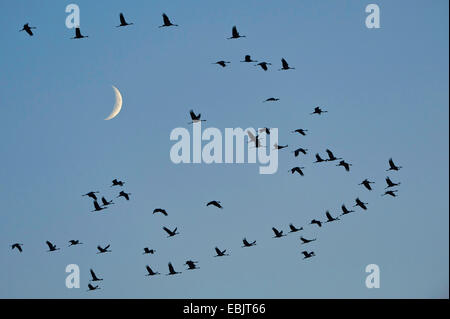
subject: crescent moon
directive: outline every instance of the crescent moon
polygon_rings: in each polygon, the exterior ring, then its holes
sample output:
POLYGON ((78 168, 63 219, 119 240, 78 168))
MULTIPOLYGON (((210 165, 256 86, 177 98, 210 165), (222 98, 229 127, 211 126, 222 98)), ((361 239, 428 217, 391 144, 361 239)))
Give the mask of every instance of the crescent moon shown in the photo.
POLYGON ((122 96, 119 90, 114 86, 111 87, 113 88, 115 95, 115 104, 111 113, 110 114, 105 120, 110 120, 117 116, 121 110, 122 106, 122 96))

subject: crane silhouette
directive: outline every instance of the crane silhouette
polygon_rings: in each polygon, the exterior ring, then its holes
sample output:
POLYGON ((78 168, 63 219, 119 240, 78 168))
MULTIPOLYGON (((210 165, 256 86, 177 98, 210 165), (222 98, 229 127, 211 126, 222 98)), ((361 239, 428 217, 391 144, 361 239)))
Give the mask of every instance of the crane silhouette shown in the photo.
POLYGON ((213 257, 218 257, 229 256, 229 254, 226 254, 226 249, 222 250, 221 250, 217 247, 215 247, 216 255, 213 257))
POLYGON ((236 26, 233 26, 232 29, 232 36, 227 39, 235 39, 247 37, 244 35, 240 35, 238 31, 236 26))
POLYGON ((331 150, 327 149, 326 148, 326 152, 329 158, 326 160, 329 161, 341 160, 343 158, 336 158, 331 150))
POLYGON ((92 279, 90 281, 94 282, 99 281, 103 281, 103 279, 98 277, 97 276, 92 268, 91 270, 90 268, 90 272, 92 279))
POLYGON ((362 185, 370 191, 372 190, 372 186, 371 188, 370 184, 374 184, 375 183, 368 180, 369 179, 365 179, 359 184, 357 185, 362 185))
POLYGON ((23 251, 22 246, 24 245, 20 243, 15 243, 11 245, 11 249, 14 250, 12 249, 17 249, 21 254, 23 251))
POLYGON ((398 183, 391 182, 393 181, 388 177, 386 177, 386 180, 385 178, 387 185, 385 188, 385 189, 388 188, 394 187, 399 185, 401 184, 400 182, 398 183))
POLYGON ((322 222, 318 220, 314 219, 310 222, 311 225, 315 224, 320 227, 322 227, 322 222))
POLYGON ((163 20, 163 25, 159 26, 159 28, 166 27, 174 26, 178 26, 177 24, 173 24, 170 20, 168 16, 164 13, 162 14, 163 20))
POLYGON ((88 290, 86 291, 92 291, 101 289, 98 285, 96 286, 91 285, 93 284, 88 284, 88 290))
POLYGON ((323 159, 322 159, 320 155, 317 153, 315 155, 316 161, 313 162, 315 163, 319 163, 327 161, 323 159))
POLYGON ((118 179, 114 179, 112 182, 112 183, 111 187, 116 186, 120 186, 122 187, 125 183, 125 182, 117 180, 118 179))
POLYGON ((144 250, 143 254, 154 254, 156 251, 154 249, 150 249, 147 247, 145 247, 144 250))
POLYGON ((171 262, 168 263, 169 273, 165 275, 172 275, 181 274, 181 272, 176 272, 171 262))
POLYGON ((286 236, 285 233, 284 235, 282 230, 280 231, 274 227, 272 227, 272 231, 274 232, 275 236, 272 238, 280 238, 286 236))
POLYGON ((251 247, 256 245, 256 240, 250 243, 251 242, 248 242, 246 238, 242 238, 244 239, 242 240, 244 245, 240 247, 243 247, 241 248, 247 247, 251 247))
POLYGON ((317 106, 318 107, 315 107, 313 112, 309 114, 312 114, 310 115, 316 114, 321 115, 322 113, 326 113, 329 111, 325 111, 321 109, 321 108, 317 106))
POLYGON ((196 266, 196 263, 198 263, 197 261, 187 260, 185 263, 186 266, 187 264, 188 268, 187 270, 193 270, 198 269, 200 268, 196 266))
POLYGON ((88 36, 84 36, 82 35, 79 27, 75 28, 75 36, 70 39, 77 39, 88 38, 88 36))
POLYGON ((311 242, 316 241, 316 238, 312 239, 307 239, 303 237, 300 237, 300 240, 303 242, 300 244, 306 244, 311 242))
POLYGON ((58 250, 60 250, 60 248, 57 248, 56 245, 52 244, 50 241, 46 241, 46 243, 49 248, 48 252, 52 252, 58 250))
POLYGON ((131 195, 131 193, 127 193, 123 191, 121 191, 117 197, 117 198, 122 197, 124 197, 128 202, 129 198, 129 195, 131 195))
POLYGON ((386 190, 388 191, 384 191, 386 192, 380 196, 383 196, 388 195, 393 197, 397 197, 396 192, 398 192, 398 190, 386 190))
POLYGON ((308 132, 308 130, 306 129, 297 129, 291 132, 294 133, 299 133, 301 135, 306 136, 306 132, 308 132))
POLYGON ((164 216, 168 216, 168 214, 166 210, 161 208, 157 208, 153 210, 153 214, 158 213, 160 213, 164 215, 164 216))
POLYGON ((299 154, 302 153, 305 155, 307 154, 308 149, 300 148, 297 149, 293 151, 295 157, 298 157, 299 154))
POLYGON ((313 251, 309 252, 305 251, 302 251, 302 253, 304 256, 303 260, 304 259, 307 259, 312 257, 316 255, 315 254, 313 251))
POLYGON ((282 64, 282 68, 280 69, 279 70, 279 71, 286 70, 295 69, 294 67, 290 67, 287 61, 283 58, 281 60, 282 64))
POLYGON ((201 120, 201 114, 200 112, 197 116, 192 109, 191 111, 190 109, 190 115, 192 122, 188 123, 189 124, 197 123, 202 121, 205 122, 207 121, 205 120, 201 120))
POLYGON ((163 228, 168 234, 167 238, 168 237, 172 237, 180 233, 177 232, 177 226, 173 231, 167 228, 168 227, 163 227, 163 228))
POLYGON ((25 31, 29 36, 33 36, 33 32, 30 30, 35 29, 37 28, 35 27, 31 27, 30 28, 29 23, 25 23, 27 24, 24 24, 22 29, 18 31, 25 31))
POLYGON ((95 209, 90 212, 94 212, 99 211, 109 208, 107 207, 101 207, 96 200, 93 203, 95 209))
POLYGON ((82 243, 78 240, 69 240, 69 245, 68 247, 79 245, 84 244, 82 243))
POLYGON ((297 232, 303 230, 303 227, 297 228, 291 223, 290 225, 289 223, 290 233, 292 233, 297 232))
POLYGON ((274 149, 279 150, 284 149, 282 148, 286 148, 289 146, 287 145, 279 145, 276 143, 272 146, 274 146, 274 149))
POLYGON ((390 165, 389 169, 385 170, 388 171, 392 170, 397 171, 399 170, 403 167, 399 166, 396 166, 392 158, 390 158, 389 161, 389 167, 390 165))
POLYGON ((127 23, 124 17, 123 13, 120 13, 119 17, 120 19, 120 25, 116 26, 117 27, 122 27, 126 26, 133 25, 133 23, 127 23))
POLYGON ((279 98, 271 97, 263 101, 263 103, 268 102, 276 102, 280 100, 279 98))
POLYGON ((345 205, 344 203, 341 207, 341 209, 343 213, 342 212, 341 216, 344 215, 348 214, 355 211, 351 210, 348 210, 345 205))
POLYGON ((95 194, 100 192, 96 191, 92 191, 88 193, 87 193, 81 196, 87 196, 93 199, 93 200, 97 200, 97 198, 95 194))
POLYGON ((366 204, 367 205, 369 204, 364 202, 363 202, 358 198, 356 198, 355 200, 356 204, 352 207, 354 207, 358 206, 365 210, 367 210, 366 204))
POLYGON ((211 64, 217 64, 224 68, 228 65, 226 64, 230 64, 232 62, 228 61, 221 60, 213 63, 211 64))
POLYGON ((347 172, 350 171, 350 166, 351 166, 353 165, 346 162, 343 160, 342 160, 335 166, 343 166, 347 172))
POLYGON ((245 55, 244 60, 239 62, 243 62, 248 63, 254 62, 255 63, 259 61, 255 60, 252 60, 251 56, 249 55, 245 55))
POLYGON ((304 176, 304 174, 302 170, 303 169, 306 167, 297 167, 299 166, 295 167, 291 169, 290 170, 291 174, 297 173, 296 172, 302 176, 304 176))
POLYGON ((327 222, 326 220, 325 223, 327 223, 339 220, 339 218, 338 217, 334 218, 333 215, 332 217, 329 211, 326 211, 327 222))
POLYGON ((107 198, 103 197, 101 199, 103 206, 107 206, 115 204, 114 203, 112 200, 109 201, 105 199, 107 198))
POLYGON ((222 202, 214 200, 209 202, 205 205, 208 206, 214 206, 218 208, 223 209, 223 208, 220 203, 222 202))
POLYGON ((98 251, 97 254, 101 254, 109 252, 113 252, 111 250, 107 250, 111 247, 110 246, 109 244, 103 248, 99 245, 97 247, 98 251))
POLYGON ((268 69, 268 65, 271 65, 271 63, 267 62, 261 62, 257 64, 254 66, 259 66, 265 71, 269 70, 268 69))
POLYGON ((247 131, 248 136, 250 140, 250 141, 255 143, 255 147, 258 148, 258 147, 262 147, 260 143, 260 139, 259 135, 255 136, 251 131, 247 131))
POLYGON ((153 276, 158 275, 161 273, 153 271, 148 265, 146 265, 146 269, 148 273, 148 274, 145 275, 148 276, 153 276))

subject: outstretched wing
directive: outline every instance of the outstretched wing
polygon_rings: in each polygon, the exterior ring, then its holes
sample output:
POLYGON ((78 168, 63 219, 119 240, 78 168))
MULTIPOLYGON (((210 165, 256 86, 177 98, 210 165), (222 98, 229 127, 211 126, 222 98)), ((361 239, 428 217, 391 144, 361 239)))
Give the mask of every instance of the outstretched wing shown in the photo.
POLYGON ((249 135, 250 140, 256 143, 257 140, 255 136, 251 131, 247 131, 248 137, 249 135))
POLYGON ((175 271, 173 265, 169 262, 168 266, 170 274, 171 273, 175 273, 175 271))
POLYGON ((216 250, 217 255, 221 255, 222 253, 218 247, 215 247, 215 252, 216 250))
POLYGON ((330 211, 326 211, 326 217, 330 220, 334 219, 333 218, 329 212, 330 211))
POLYGON ((326 151, 329 157, 330 158, 334 158, 334 155, 331 150, 327 149, 326 151))
POLYGON ((169 18, 168 17, 164 12, 162 15, 164 24, 166 25, 170 25, 171 23, 169 18))
POLYGON ((51 242, 47 241, 46 242, 47 246, 48 244, 49 249, 52 249, 53 248, 53 244, 51 242))
POLYGON ((171 230, 164 226, 163 228, 170 236, 172 233, 172 231, 171 230))
POLYGON ((232 31, 232 36, 235 37, 239 37, 239 32, 238 34, 237 27, 235 26, 233 26, 232 31))
POLYGON ((121 24, 127 24, 125 20, 124 16, 121 12, 120 15, 120 20, 121 24))
POLYGON ((97 280, 98 279, 95 273, 91 268, 90 271, 90 272, 93 280, 97 280))
POLYGON ((197 117, 193 110, 190 110, 190 116, 192 120, 195 120, 197 117))
POLYGON ((282 65, 282 67, 286 69, 290 67, 289 66, 287 62, 284 58, 281 59, 282 65))

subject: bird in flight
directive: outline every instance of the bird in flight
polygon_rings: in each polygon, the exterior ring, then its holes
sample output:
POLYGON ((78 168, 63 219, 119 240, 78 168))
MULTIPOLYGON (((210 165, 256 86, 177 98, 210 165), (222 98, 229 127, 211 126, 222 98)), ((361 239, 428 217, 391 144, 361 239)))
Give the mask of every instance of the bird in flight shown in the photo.
POLYGON ((313 162, 315 163, 319 163, 327 161, 323 159, 322 159, 320 155, 317 153, 315 155, 316 161, 313 162))
POLYGON ((291 223, 290 225, 289 223, 290 233, 292 233, 297 232, 303 230, 303 227, 297 228, 291 223))
POLYGON ((223 209, 223 208, 220 203, 222 202, 218 201, 216 201, 214 200, 209 202, 205 205, 207 206, 211 206, 211 205, 221 209, 223 209))
POLYGON ((326 215, 327 219, 326 223, 336 221, 340 219, 337 216, 336 218, 332 217, 329 211, 326 211, 326 215))
POLYGON ((158 213, 160 213, 164 215, 164 216, 168 216, 168 214, 165 209, 159 208, 157 208, 153 210, 153 214, 158 213))
POLYGON ((326 150, 327 154, 329 158, 326 160, 329 161, 341 160, 343 158, 336 158, 331 150, 327 149, 326 150))
POLYGON ((344 204, 341 206, 341 209, 343 213, 342 212, 341 216, 344 215, 348 214, 355 211, 351 210, 348 210, 344 204))
POLYGON ((129 195, 131 195, 131 193, 127 193, 123 191, 121 191, 117 197, 117 198, 122 197, 124 197, 128 202, 129 198, 129 195))
POLYGON ((169 273, 165 275, 172 275, 181 274, 181 272, 176 272, 172 264, 171 263, 171 262, 168 263, 169 273))
POLYGON ((164 13, 162 14, 163 20, 163 25, 159 26, 159 28, 164 27, 177 26, 179 25, 175 24, 171 23, 171 22, 168 16, 164 13))
POLYGON ((107 201, 105 197, 103 197, 101 198, 103 206, 106 206, 114 204, 112 200, 111 201, 107 201))
POLYGON ((222 60, 218 61, 211 64, 217 64, 223 67, 224 69, 226 66, 226 65, 231 63, 232 62, 222 60))
POLYGON ((240 35, 238 31, 236 26, 233 26, 232 31, 232 36, 227 39, 235 39, 247 37, 244 35, 240 35))
POLYGON ((259 147, 263 147, 260 144, 260 140, 259 135, 255 136, 251 131, 247 131, 248 136, 250 140, 250 141, 255 143, 255 147, 257 148, 259 147))
POLYGON ((353 165, 346 162, 343 160, 342 160, 335 166, 343 166, 347 172, 350 171, 350 166, 351 166, 353 165))
POLYGON ((365 179, 359 184, 357 185, 362 185, 368 189, 370 191, 372 190, 372 186, 371 188, 370 184, 374 184, 375 183, 368 180, 369 179, 365 179))
POLYGON ((243 247, 250 247, 256 245, 256 240, 250 243, 248 242, 246 238, 243 239, 243 244, 245 244, 241 247, 245 248, 243 247))
POLYGON ((305 155, 307 154, 308 149, 300 148, 297 149, 293 151, 295 157, 298 157, 299 154, 302 153, 305 155))
POLYGON ((315 254, 313 251, 309 252, 305 251, 302 251, 302 253, 304 256, 303 260, 304 259, 310 258, 316 255, 315 254))
POLYGON ((283 231, 280 231, 274 227, 272 227, 272 231, 274 232, 275 236, 272 238, 280 238, 284 236, 287 236, 283 234, 283 231))
POLYGON ((308 132, 308 130, 306 129, 297 129, 291 132, 294 133, 298 133, 304 136, 306 136, 306 132, 308 132))
POLYGON ((307 239, 303 237, 300 237, 300 240, 303 242, 300 244, 306 244, 311 242, 316 241, 316 238, 312 239, 307 239))
POLYGON ((158 275, 161 273, 153 271, 148 265, 146 265, 146 269, 148 273, 148 274, 145 275, 147 276, 151 276, 158 275))
POLYGON ((282 68, 280 69, 279 70, 279 71, 284 70, 295 69, 294 67, 290 67, 287 61, 283 58, 281 60, 282 64, 282 68))
POLYGON ((109 244, 103 248, 99 245, 98 244, 97 248, 99 252, 97 252, 97 254, 108 253, 106 252, 111 252, 111 250, 108 250, 110 246, 109 244))
POLYGON ((189 260, 185 262, 185 265, 189 266, 188 267, 187 271, 188 270, 191 270, 198 269, 200 268, 196 266, 196 263, 199 263, 196 261, 189 260))
POLYGON ((12 249, 17 249, 21 254, 23 250, 22 248, 23 244, 19 243, 15 243, 11 245, 11 249, 14 250, 12 249))
POLYGON ((384 191, 386 192, 380 196, 383 196, 388 195, 393 197, 397 197, 396 192, 398 192, 398 190, 386 190, 388 191, 384 191))
POLYGON ((119 17, 120 19, 120 25, 116 26, 117 27, 122 27, 126 26, 133 25, 133 23, 127 23, 124 17, 123 13, 120 13, 119 17))
POLYGON ((154 249, 150 249, 147 247, 145 247, 144 250, 143 254, 154 254, 155 252, 155 250, 154 249))
POLYGON ((259 66, 265 71, 269 70, 268 69, 268 65, 271 65, 271 63, 265 62, 261 62, 257 64, 254 66, 259 66))
POLYGON ((70 39, 77 39, 88 38, 88 36, 84 36, 82 35, 79 27, 75 28, 75 36, 70 39))
POLYGON ((118 179, 114 179, 112 182, 112 183, 111 187, 116 186, 120 186, 122 187, 125 183, 125 182, 117 180, 118 179))
POLYGON ((99 211, 109 208, 107 207, 101 207, 96 200, 93 203, 95 209, 90 212, 94 212, 99 211))
POLYGON ((266 127, 262 128, 261 128, 257 131, 260 133, 264 133, 268 135, 270 135, 270 129, 266 127))
POLYGON ((255 63, 259 61, 253 60, 252 59, 250 55, 245 55, 244 60, 239 62, 243 62, 248 63, 254 62, 255 63))
POLYGON ((189 124, 197 123, 202 121, 206 122, 206 120, 201 120, 201 114, 200 112, 197 116, 192 109, 191 111, 190 109, 190 115, 192 122, 188 123, 189 124))
POLYGON ((230 254, 226 254, 226 249, 222 250, 224 251, 221 250, 217 247, 215 247, 215 250, 217 255, 213 256, 216 257, 230 256, 228 255, 230 254))
POLYGON ((389 159, 389 164, 390 168, 385 171, 388 171, 392 170, 397 171, 399 170, 403 167, 399 166, 396 166, 392 158, 389 159))
POLYGON ((271 97, 269 98, 267 98, 267 99, 263 101, 263 103, 268 102, 275 102, 280 100, 279 98, 271 97))
POLYGON ((352 207, 354 207, 358 206, 365 210, 367 210, 366 204, 367 205, 369 204, 367 203, 362 202, 359 198, 356 198, 355 200, 356 204, 352 207))
POLYGON ((303 167, 298 167, 298 166, 291 169, 290 170, 291 174, 297 173, 296 172, 302 176, 304 176, 304 174, 302 170, 303 169, 305 168, 303 167))
POLYGON ((60 248, 57 248, 56 245, 52 244, 50 241, 46 241, 46 243, 49 248, 48 252, 52 252, 58 250, 60 250, 60 248))
POLYGON ((31 27, 30 28, 29 23, 26 23, 20 31, 25 31, 28 35, 33 36, 33 32, 30 30, 35 29, 37 28, 35 27, 31 27))
POLYGON ((322 227, 322 222, 318 220, 314 219, 310 222, 311 225, 315 224, 319 226, 320 227, 322 227))
POLYGON ((279 150, 284 149, 282 148, 286 148, 289 146, 287 145, 279 145, 276 143, 272 146, 274 146, 274 149, 279 150))
POLYGON ((90 269, 90 273, 92 278, 93 279, 89 280, 94 282, 96 281, 100 281, 104 280, 102 278, 98 278, 94 271, 92 270, 94 269, 90 269))
POLYGON ((93 200, 97 200, 97 198, 95 194, 100 192, 96 191, 92 191, 88 193, 87 193, 81 196, 87 196, 93 199, 93 200))
POLYGON ((78 240, 69 240, 69 245, 68 247, 79 245, 82 244, 84 243, 82 243, 78 240))
POLYGON ((310 115, 316 114, 321 115, 322 113, 326 113, 329 111, 325 111, 321 109, 321 108, 317 106, 318 107, 315 107, 313 112, 309 114, 312 114, 310 115))
POLYGON ((401 184, 400 182, 398 183, 391 182, 393 181, 388 177, 386 177, 386 179, 385 179, 387 184, 387 188, 386 186, 385 189, 388 188, 394 187, 399 185, 401 184))
POLYGON ((96 286, 91 285, 93 284, 88 284, 88 291, 92 291, 96 290, 101 289, 98 285, 96 286))
POLYGON ((172 237, 176 235, 176 234, 180 234, 177 231, 177 226, 173 231, 167 228, 168 227, 163 227, 163 228, 168 234, 167 238, 168 237, 172 237))

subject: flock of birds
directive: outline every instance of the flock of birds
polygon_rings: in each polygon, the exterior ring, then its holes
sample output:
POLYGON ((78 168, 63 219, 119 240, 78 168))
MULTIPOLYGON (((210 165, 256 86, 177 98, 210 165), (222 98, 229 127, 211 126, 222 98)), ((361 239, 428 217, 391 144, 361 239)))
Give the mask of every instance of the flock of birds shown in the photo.
MULTIPOLYGON (((336 166, 342 166, 348 173, 352 165, 341 158, 336 157, 330 149, 326 149, 327 159, 316 153, 314 163, 333 162, 339 161, 336 166)), ((97 195, 99 191, 91 191, 83 195, 92 199, 94 208, 93 212, 99 212, 114 204, 113 200, 108 200, 102 195, 100 204, 97 195)), ((340 217, 354 212, 354 210, 349 210, 344 203, 341 207, 342 213, 334 218, 329 211, 325 211, 326 221, 315 219, 311 220, 309 224, 321 227, 326 223, 338 221, 340 217)), ((271 128, 261 128, 256 136, 247 130, 249 141, 253 143, 256 148, 262 147, 260 134, 270 135, 271 128)), ((393 182, 390 177, 386 177, 386 186, 382 195, 396 197, 398 190, 393 188, 400 186, 401 182, 393 182)), ((250 55, 245 55, 244 60, 240 61, 246 63, 256 63, 262 70, 267 71, 271 63, 264 61, 260 62, 252 59, 250 55)), ((205 120, 201 118, 201 114, 197 114, 192 110, 190 111, 191 125, 205 120)), ((167 233, 168 237, 173 237, 179 234, 177 226, 173 230, 165 226, 161 228, 167 233)), ((368 191, 372 191, 374 182, 365 178, 359 185, 365 187, 368 191)), ((188 271, 198 269, 198 261, 189 260, 185 262, 188 271)), ((167 15, 162 13, 163 23, 160 27, 179 26, 172 23, 167 15)), ((283 230, 272 227, 274 238, 280 238, 288 235, 283 230)), ((388 171, 399 171, 402 166, 397 166, 391 157, 388 162, 389 166, 388 171)), ((243 248, 256 246, 256 240, 249 241, 245 236, 242 240, 243 248)), ((233 26, 231 39, 245 38, 246 36, 239 33, 236 26, 233 26)), ((222 257, 229 256, 226 249, 214 248, 216 257, 222 257)), ((111 253, 109 244, 104 247, 97 245, 97 254, 111 253)), ((298 148, 292 151, 295 157, 308 154, 308 149, 298 148)), ((296 69, 290 66, 286 60, 282 57, 280 71, 296 69)), ((356 197, 354 206, 366 210, 368 204, 356 197)), ((296 166, 289 170, 293 174, 304 176, 303 167, 296 166)), ((54 252, 61 249, 50 241, 46 241, 48 252, 54 252)), ((207 207, 223 208, 220 201, 215 200, 205 203, 207 207)), ((125 20, 124 15, 120 13, 120 24, 116 27, 124 27, 134 25, 125 20)), ((308 259, 316 256, 314 251, 302 250, 303 259, 308 259)), ((296 233, 302 231, 304 227, 296 227, 292 222, 289 226, 289 233, 296 233)), ((37 27, 32 27, 27 23, 21 29, 33 37, 33 30, 37 27)), ((146 264, 147 277, 161 274, 146 264)), ((116 198, 123 198, 128 202, 131 194, 121 190, 116 198)), ((174 266, 169 262, 167 275, 182 274, 175 270, 174 266)), ((302 245, 316 241, 316 238, 306 238, 300 235, 300 240, 302 245)), ((80 28, 75 28, 75 36, 71 39, 79 39, 89 37, 81 34, 80 28)), ((328 112, 317 106, 310 115, 321 115, 328 112)), ((93 269, 89 269, 92 277, 91 282, 96 282, 104 280, 97 276, 93 269)), ((168 216, 168 212, 162 208, 155 208, 152 213, 168 216)), ((124 182, 114 178, 111 187, 124 187, 124 182)), ((13 243, 10 248, 23 252, 23 243, 13 243)), ((307 136, 308 130, 300 128, 291 132, 307 136)), ((221 60, 214 63, 224 68, 232 62, 221 60)), ((79 240, 71 239, 68 247, 84 244, 79 240)), ((144 247, 143 254, 155 254, 157 250, 144 247)), ((88 291, 100 289, 98 285, 88 283, 88 291)), ((279 150, 289 147, 287 145, 273 144, 274 149, 279 150)), ((279 98, 271 97, 262 102, 278 102, 279 98)))

